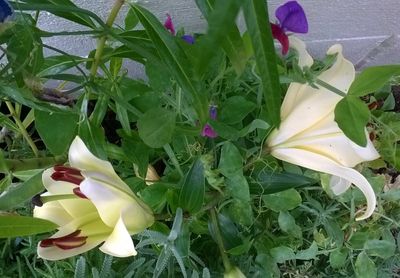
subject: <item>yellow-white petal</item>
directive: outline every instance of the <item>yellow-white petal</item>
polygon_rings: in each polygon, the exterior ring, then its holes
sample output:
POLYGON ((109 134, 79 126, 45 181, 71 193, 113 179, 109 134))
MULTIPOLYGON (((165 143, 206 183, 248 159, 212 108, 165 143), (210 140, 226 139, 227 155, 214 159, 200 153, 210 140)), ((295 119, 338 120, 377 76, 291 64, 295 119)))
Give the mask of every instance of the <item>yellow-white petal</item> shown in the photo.
POLYGON ((136 233, 142 231, 153 223, 153 216, 150 209, 132 193, 132 195, 129 195, 106 183, 91 178, 87 178, 80 185, 81 192, 89 198, 96 208, 103 222, 110 227, 114 227, 119 219, 122 212, 124 212, 128 215, 123 215, 125 221, 129 221, 128 229, 132 233, 136 233), (125 209, 129 208, 129 210, 125 209))
MULTIPOLYGON (((318 123, 322 119, 334 110, 336 104, 340 101, 342 97, 326 89, 322 88, 316 89, 306 84, 292 83, 289 88, 281 107, 281 114, 282 122, 280 128, 284 131, 279 134, 277 140, 283 142, 318 123)), ((340 45, 334 45, 328 50, 328 54, 332 54, 337 53, 337 57, 336 61, 331 68, 321 74, 318 78, 343 91, 347 92, 354 78, 355 74, 354 66, 342 56, 342 49, 340 45)))
POLYGON ((295 49, 298 53, 298 60, 300 68, 309 67, 311 67, 314 61, 310 54, 307 52, 305 43, 303 41, 296 37, 292 35, 293 36, 289 36, 289 47, 295 49))
POLYGON ((42 207, 35 206, 33 213, 33 217, 40 218, 51 221, 51 222, 55 223, 59 226, 63 226, 67 224, 73 220, 73 218, 64 208, 58 201, 54 201, 50 202, 44 203, 42 207))
POLYGON ((114 181, 112 184, 120 188, 121 190, 130 191, 129 187, 123 182, 115 172, 110 162, 100 159, 93 155, 81 139, 77 136, 73 141, 70 147, 69 152, 69 162, 71 166, 80 170, 81 170, 84 177, 88 177, 88 173, 97 173, 102 176, 103 179, 114 181))
POLYGON ((355 220, 362 220, 370 217, 373 213, 376 206, 376 196, 371 186, 364 176, 363 176, 357 171, 351 168, 343 166, 325 156, 302 149, 292 148, 277 148, 272 150, 271 154, 278 159, 317 171, 326 173, 340 177, 352 183, 362 191, 367 201, 367 208, 363 214, 355 220))
POLYGON ((351 184, 352 183, 347 180, 337 176, 331 176, 330 178, 329 185, 332 191, 335 195, 339 195, 342 194, 350 188, 351 184))
POLYGON ((116 257, 124 257, 133 256, 137 255, 132 239, 123 221, 122 216, 118 220, 116 225, 113 231, 103 244, 99 249, 103 252, 116 257))

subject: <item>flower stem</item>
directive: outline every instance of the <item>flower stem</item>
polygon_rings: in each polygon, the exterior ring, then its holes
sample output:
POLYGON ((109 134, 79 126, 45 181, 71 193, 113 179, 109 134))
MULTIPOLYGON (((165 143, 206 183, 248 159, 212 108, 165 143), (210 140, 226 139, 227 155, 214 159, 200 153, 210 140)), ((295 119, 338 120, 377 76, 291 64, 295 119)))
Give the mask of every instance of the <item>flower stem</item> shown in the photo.
POLYGON ((67 157, 63 156, 57 156, 55 157, 34 158, 28 159, 4 159, 2 162, 0 166, 0 173, 4 173, 21 171, 28 170, 45 168, 56 164, 61 164, 65 162, 67 157))
POLYGON ((320 79, 316 79, 315 83, 323 87, 340 96, 345 97, 348 95, 344 92, 331 85, 320 79))
MULTIPOLYGON (((92 80, 96 75, 98 67, 99 67, 102 55, 105 45, 107 38, 106 34, 98 40, 97 45, 96 51, 94 56, 94 60, 91 67, 90 74, 92 80)), ((116 0, 107 20, 106 23, 107 26, 110 27, 112 26, 119 12, 125 1, 123 0, 116 0)))
POLYGON ((215 229, 215 233, 217 244, 219 248, 223 263, 225 270, 225 271, 229 271, 232 267, 227 255, 226 254, 223 242, 222 236, 220 230, 216 212, 215 208, 210 210, 212 225, 213 225, 215 229))
POLYGON ((7 108, 9 109, 10 113, 18 127, 22 135, 27 142, 31 148, 35 156, 35 157, 39 157, 39 152, 37 148, 32 139, 26 130, 24 126, 18 116, 11 102, 10 101, 6 101, 7 108))

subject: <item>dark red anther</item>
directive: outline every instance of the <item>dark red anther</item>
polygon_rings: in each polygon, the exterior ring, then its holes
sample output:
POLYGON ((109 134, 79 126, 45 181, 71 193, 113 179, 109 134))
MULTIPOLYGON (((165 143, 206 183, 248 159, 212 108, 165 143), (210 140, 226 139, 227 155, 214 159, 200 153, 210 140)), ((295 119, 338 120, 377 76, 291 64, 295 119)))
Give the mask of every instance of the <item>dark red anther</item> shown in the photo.
POLYGON ((378 106, 378 102, 376 101, 373 102, 368 105, 369 110, 372 110, 377 108, 378 106))
POLYGON ((56 181, 63 181, 72 183, 78 185, 85 179, 82 175, 80 170, 78 169, 66 166, 62 166, 58 165, 59 166, 54 166, 54 168, 55 172, 51 175, 51 178, 56 181))
POLYGON ((67 250, 77 248, 86 244, 86 242, 87 236, 78 236, 82 230, 78 230, 74 232, 64 236, 56 238, 51 238, 45 239, 40 242, 40 247, 46 248, 49 247, 55 246, 61 248, 59 249, 67 250))
POLYGON ((376 137, 374 132, 370 132, 369 135, 369 139, 372 141, 374 141, 376 137))
POLYGON ((77 196, 81 198, 88 199, 87 196, 82 193, 79 187, 77 187, 73 189, 73 193, 77 196))

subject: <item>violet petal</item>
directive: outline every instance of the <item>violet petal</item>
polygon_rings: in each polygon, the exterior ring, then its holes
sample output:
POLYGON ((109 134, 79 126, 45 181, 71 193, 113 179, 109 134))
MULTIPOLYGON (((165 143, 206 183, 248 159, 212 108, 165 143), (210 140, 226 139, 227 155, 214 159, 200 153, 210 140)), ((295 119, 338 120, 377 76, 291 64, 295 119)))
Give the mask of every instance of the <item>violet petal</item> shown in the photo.
POLYGON ((213 105, 211 105, 209 111, 209 115, 210 119, 215 120, 217 119, 217 106, 213 105))
POLYGON ((216 138, 218 135, 217 134, 212 127, 208 124, 206 124, 203 129, 201 133, 202 136, 205 137, 212 138, 216 138))
POLYGON ((195 38, 193 36, 189 35, 184 35, 180 38, 182 39, 188 43, 189 44, 194 44, 195 42, 195 38))
POLYGON ((286 31, 290 31, 296 33, 308 33, 308 22, 304 11, 302 7, 295 1, 290 1, 279 7, 276 11, 275 14, 280 23, 281 28, 286 31))

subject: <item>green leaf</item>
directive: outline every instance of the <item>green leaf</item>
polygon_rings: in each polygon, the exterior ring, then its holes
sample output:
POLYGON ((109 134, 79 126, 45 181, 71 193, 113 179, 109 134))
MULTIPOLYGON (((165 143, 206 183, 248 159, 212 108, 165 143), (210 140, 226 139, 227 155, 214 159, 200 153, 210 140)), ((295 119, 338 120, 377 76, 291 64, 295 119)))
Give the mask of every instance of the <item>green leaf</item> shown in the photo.
POLYGON ((248 31, 250 35, 258 69, 260 75, 268 119, 272 125, 279 126, 280 120, 281 92, 277 67, 275 49, 273 42, 272 31, 271 33, 267 6, 265 0, 245 0, 243 6, 243 10, 248 31))
POLYGON ((284 191, 267 195, 263 195, 262 198, 266 207, 272 210, 277 212, 290 210, 295 208, 301 204, 302 200, 302 199, 299 193, 294 189, 290 189, 284 191))
POLYGON ((139 173, 141 177, 145 177, 147 172, 149 161, 150 148, 146 145, 140 139, 136 133, 134 136, 128 137, 124 136, 122 140, 122 148, 124 152, 131 162, 137 165, 139 173))
POLYGON ((48 149, 55 155, 60 155, 66 152, 76 133, 77 123, 80 117, 76 114, 70 114, 50 113, 38 110, 35 110, 35 126, 41 138, 45 144, 48 149))
MULTIPOLYGON (((240 32, 238 28, 234 22, 230 24, 216 26, 219 27, 221 31, 224 30, 226 31, 222 39, 217 37, 217 40, 219 40, 225 53, 229 57, 230 61, 238 76, 244 71, 247 61, 247 57, 243 40, 241 37, 240 32)), ((215 23, 210 20, 216 21, 214 18, 217 12, 213 12, 215 4, 214 6, 215 1, 205 0, 196 0, 195 2, 205 18, 206 18, 210 25, 215 23), (209 18, 211 12, 215 15, 213 17, 209 18)), ((218 3, 222 3, 220 0, 218 3)), ((219 7, 223 5, 219 5, 218 9, 219 7)))
POLYGON ((48 103, 40 101, 33 96, 32 92, 25 89, 15 87, 3 84, 0 83, 0 94, 1 98, 6 97, 16 102, 35 109, 43 111, 63 113, 70 112, 75 113, 71 109, 59 106, 51 105, 48 103))
POLYGON ((152 209, 153 211, 157 212, 161 212, 164 207, 166 203, 166 195, 168 190, 167 186, 161 183, 156 183, 149 186, 148 186, 140 192, 141 197, 145 203, 149 205, 152 209))
POLYGON ((232 203, 230 207, 230 212, 236 223, 244 225, 251 225, 253 220, 253 215, 251 205, 251 200, 250 196, 248 183, 246 179, 241 172, 230 176, 226 176, 225 182, 227 190, 233 199, 232 203))
POLYGON ((221 121, 227 124, 235 124, 240 122, 251 112, 256 108, 256 104, 252 102, 245 99, 244 97, 240 96, 235 96, 228 99, 223 103, 219 118, 221 121))
MULTIPOLYGON (((208 29, 207 34, 201 37, 196 44, 196 50, 198 54, 195 65, 197 76, 202 77, 207 70, 215 54, 217 49, 221 47, 222 42, 225 42, 225 46, 229 42, 226 35, 233 29, 232 26, 236 26, 235 20, 239 11, 241 1, 237 0, 227 0, 225 1, 216 1, 214 5, 210 8, 206 18, 208 22, 208 29)), ((208 7, 212 6, 208 1, 208 7)))
POLYGON ((221 150, 221 156, 219 164, 219 169, 222 174, 227 177, 231 177, 237 174, 242 174, 243 159, 239 151, 236 146, 232 143, 230 142, 226 142, 223 146, 221 150))
POLYGON ((355 264, 355 273, 357 278, 376 278, 377 276, 377 269, 374 262, 369 258, 365 252, 361 252, 357 257, 355 264))
POLYGON ((317 183, 317 180, 301 175, 296 174, 287 172, 280 173, 268 171, 263 171, 254 175, 255 179, 251 184, 250 189, 252 194, 269 194, 278 192, 286 190, 292 188, 296 188, 300 187, 309 186, 317 183))
POLYGON ((200 93, 197 88, 197 84, 193 80, 192 66, 185 52, 182 48, 180 44, 175 37, 170 34, 154 15, 147 10, 133 3, 132 7, 145 29, 149 37, 152 41, 158 53, 165 65, 167 65, 171 74, 176 80, 183 90, 190 94, 194 102, 194 107, 201 122, 205 122, 207 118, 207 105, 205 95, 200 93))
POLYGON ((296 253, 296 259, 301 260, 307 260, 316 259, 318 252, 318 247, 316 242, 314 240, 313 242, 309 248, 305 250, 301 250, 296 253))
POLYGON ((44 189, 42 182, 42 171, 41 171, 24 182, 8 188, 8 190, 4 192, 0 197, 0 210, 9 210, 14 208, 22 203, 27 201, 37 194, 41 193, 44 189))
POLYGON ((105 136, 104 131, 102 127, 95 126, 89 119, 86 119, 80 122, 78 134, 80 137, 91 151, 94 155, 100 158, 105 159, 107 158, 105 150, 105 136))
POLYGON ((365 242, 364 247, 365 252, 370 256, 376 256, 386 260, 394 255, 396 247, 395 243, 387 240, 383 240, 373 239, 365 242))
POLYGON ((192 214, 198 212, 201 208, 203 203, 205 191, 205 182, 204 169, 203 164, 200 158, 197 158, 194 162, 192 166, 185 177, 180 191, 179 202, 179 206, 186 211, 192 214))
POLYGON ((0 238, 4 238, 24 236, 33 235, 52 231, 58 227, 58 225, 44 219, 21 216, 8 215, 6 216, 0 216, 0 238))
POLYGON ((81 256, 80 256, 78 260, 76 262, 74 277, 75 278, 79 278, 86 277, 86 261, 85 257, 81 256))
POLYGON ((356 78, 353 82, 349 90, 348 95, 353 96, 358 96, 358 97, 366 95, 375 92, 380 89, 394 77, 400 75, 400 65, 386 65, 380 66, 370 67, 363 70, 356 78))
POLYGON ((125 26, 125 30, 130 30, 135 28, 139 22, 139 18, 136 15, 133 9, 131 8, 130 8, 125 18, 125 22, 124 20, 125 26))
POLYGON ((37 74, 37 76, 42 77, 46 77, 55 75, 60 74, 78 65, 81 63, 86 61, 86 58, 78 57, 80 56, 64 55, 56 55, 58 56, 54 56, 46 57, 46 58, 40 70, 37 74))
POLYGON ((297 238, 302 238, 302 231, 300 227, 295 223, 295 219, 294 218, 289 212, 285 211, 281 211, 279 214, 278 221, 280 229, 286 233, 293 236, 297 238))
POLYGON ((367 139, 365 131, 366 124, 367 124, 370 117, 370 112, 367 106, 357 97, 348 96, 340 101, 336 106, 335 111, 335 120, 338 124, 340 128, 345 134, 346 136, 357 144, 363 147, 367 146, 367 139))
POLYGON ((138 120, 137 124, 140 138, 144 141, 144 143, 153 148, 159 148, 171 142, 175 127, 176 116, 174 112, 167 110, 163 108, 155 108, 150 110, 149 110, 138 120))
POLYGON ((271 255, 277 263, 283 263, 288 260, 292 260, 296 258, 296 256, 293 250, 293 249, 290 248, 286 246, 280 246, 271 249, 270 252, 271 255))
MULTIPOLYGON (((44 6, 48 7, 47 10, 55 15, 66 19, 85 26, 92 28, 96 27, 95 25, 87 14, 84 9, 78 8, 72 1, 68 0, 24 0, 26 3, 33 8, 39 4, 40 6, 44 6), (74 8, 75 12, 72 12, 67 8, 74 8)), ((24 5, 18 3, 15 8, 18 9, 20 8, 23 9, 24 5)), ((37 10, 43 10, 43 7, 38 7, 37 10)))
POLYGON ((348 254, 348 252, 343 248, 339 249, 337 249, 330 253, 329 258, 329 262, 331 267, 335 269, 341 268, 345 266, 347 260, 348 254))

